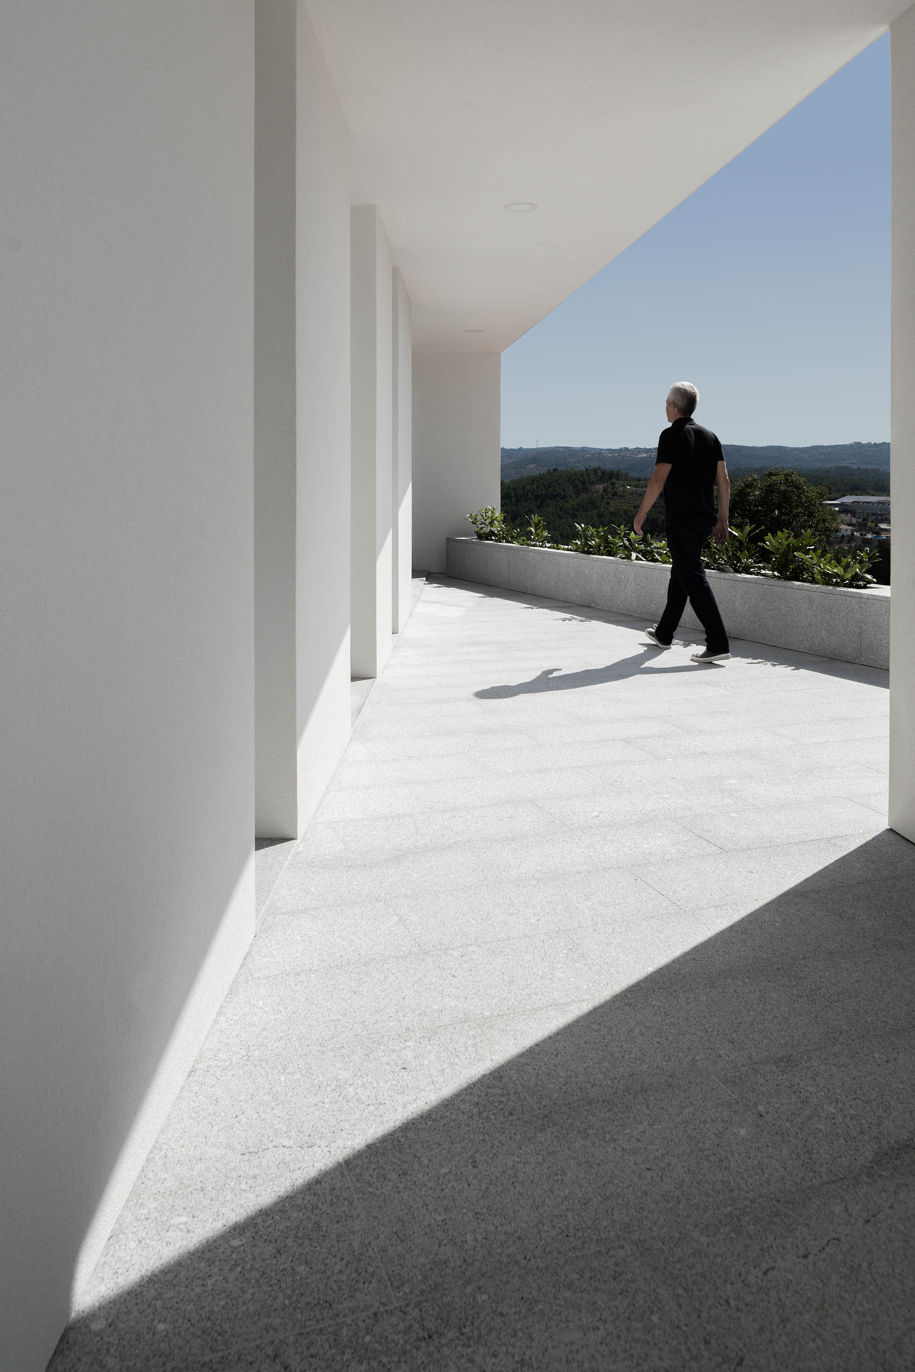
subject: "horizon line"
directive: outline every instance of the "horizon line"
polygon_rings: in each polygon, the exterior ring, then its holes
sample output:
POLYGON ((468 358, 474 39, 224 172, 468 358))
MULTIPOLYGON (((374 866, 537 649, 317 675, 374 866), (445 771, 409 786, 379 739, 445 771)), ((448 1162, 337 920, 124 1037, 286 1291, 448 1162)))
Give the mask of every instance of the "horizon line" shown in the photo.
MULTIPOLYGON (((572 450, 591 450, 597 452, 636 451, 657 449, 657 440, 649 444, 631 444, 612 447, 606 445, 557 443, 535 444, 501 445, 501 451, 537 451, 543 449, 566 448, 572 450)), ((779 442, 755 443, 742 443, 731 440, 726 441, 722 440, 722 447, 765 448, 782 447, 795 449, 832 447, 837 448, 844 447, 891 446, 891 439, 883 440, 849 440, 843 443, 789 443, 779 442)))

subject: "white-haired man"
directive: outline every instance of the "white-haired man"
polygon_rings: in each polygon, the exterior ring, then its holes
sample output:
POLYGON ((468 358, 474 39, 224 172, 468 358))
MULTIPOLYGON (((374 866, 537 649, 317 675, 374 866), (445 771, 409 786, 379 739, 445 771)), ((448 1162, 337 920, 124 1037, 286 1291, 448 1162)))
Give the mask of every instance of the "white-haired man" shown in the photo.
POLYGON ((664 494, 666 535, 672 561, 666 606, 656 626, 645 631, 650 641, 661 649, 669 648, 686 604, 690 603, 706 633, 706 650, 692 655, 692 661, 710 663, 730 658, 728 637, 701 559, 702 549, 710 534, 722 542, 728 534, 730 484, 721 445, 716 435, 691 418, 698 402, 697 388, 686 381, 671 386, 665 406, 669 426, 659 437, 656 465, 633 525, 637 535, 642 533, 645 518, 660 495, 664 494))

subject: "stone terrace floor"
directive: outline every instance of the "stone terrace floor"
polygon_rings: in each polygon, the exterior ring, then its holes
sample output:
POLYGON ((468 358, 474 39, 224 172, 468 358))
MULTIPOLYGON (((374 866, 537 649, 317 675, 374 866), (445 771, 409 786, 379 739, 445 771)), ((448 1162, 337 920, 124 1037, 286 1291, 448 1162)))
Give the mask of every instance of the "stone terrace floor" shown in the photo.
POLYGON ((725 666, 693 666, 685 642, 666 654, 646 646, 640 621, 440 579, 428 584, 357 722, 351 744, 313 822, 275 885, 255 944, 103 1255, 89 1302, 62 1339, 53 1370, 311 1369, 752 1369, 909 1372, 915 1365, 912 970, 915 848, 886 829, 887 674, 742 642, 725 666))

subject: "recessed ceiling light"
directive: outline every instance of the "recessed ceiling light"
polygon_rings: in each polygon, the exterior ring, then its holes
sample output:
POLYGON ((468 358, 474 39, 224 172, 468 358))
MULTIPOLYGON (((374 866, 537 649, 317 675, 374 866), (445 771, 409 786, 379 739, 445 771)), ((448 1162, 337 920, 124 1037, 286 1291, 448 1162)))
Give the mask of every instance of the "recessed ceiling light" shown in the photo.
POLYGON ((481 328, 466 328, 465 331, 466 333, 475 334, 481 334, 485 331, 481 328))
POLYGON ((510 202, 503 207, 510 212, 523 213, 530 212, 537 209, 538 205, 533 202, 510 202))

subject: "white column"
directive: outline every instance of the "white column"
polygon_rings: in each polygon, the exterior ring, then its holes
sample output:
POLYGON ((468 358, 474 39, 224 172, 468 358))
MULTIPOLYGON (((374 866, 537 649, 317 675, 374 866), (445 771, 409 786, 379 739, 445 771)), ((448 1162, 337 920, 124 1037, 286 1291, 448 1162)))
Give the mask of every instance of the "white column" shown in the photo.
POLYGON ((393 266, 389 244, 376 207, 365 205, 352 208, 352 627, 351 647, 352 675, 356 679, 377 677, 390 651, 393 631, 392 605, 393 591, 393 266))
POLYGON ((891 448, 893 525, 890 686, 891 734, 889 821, 893 828, 915 842, 915 542, 909 532, 915 524, 915 7, 911 7, 892 25, 893 175, 892 400, 891 448))
POLYGON ((256 10, 254 442, 255 500, 255 601, 256 833, 261 836, 294 837, 297 832, 295 569, 296 549, 296 200, 296 55, 297 0, 258 0, 256 10))
POLYGON ((444 570, 445 537, 472 533, 466 514, 487 505, 500 507, 500 355, 417 354, 414 364, 414 566, 427 572, 444 570))
POLYGON ((350 210, 348 133, 303 0, 257 0, 257 112, 255 246, 255 385, 257 834, 292 838, 303 832, 349 737, 350 355, 350 210))
POLYGON ((297 684, 296 688, 298 832, 303 833, 349 740, 351 725, 350 674, 350 457, 351 393, 350 318, 350 189, 349 132, 303 0, 299 0, 297 129, 296 368, 297 405, 296 570, 295 576, 297 684))
POLYGON ((411 610, 412 544, 413 378, 412 317, 411 302, 399 270, 394 270, 393 362, 393 596, 392 615, 394 632, 399 634, 411 610))

